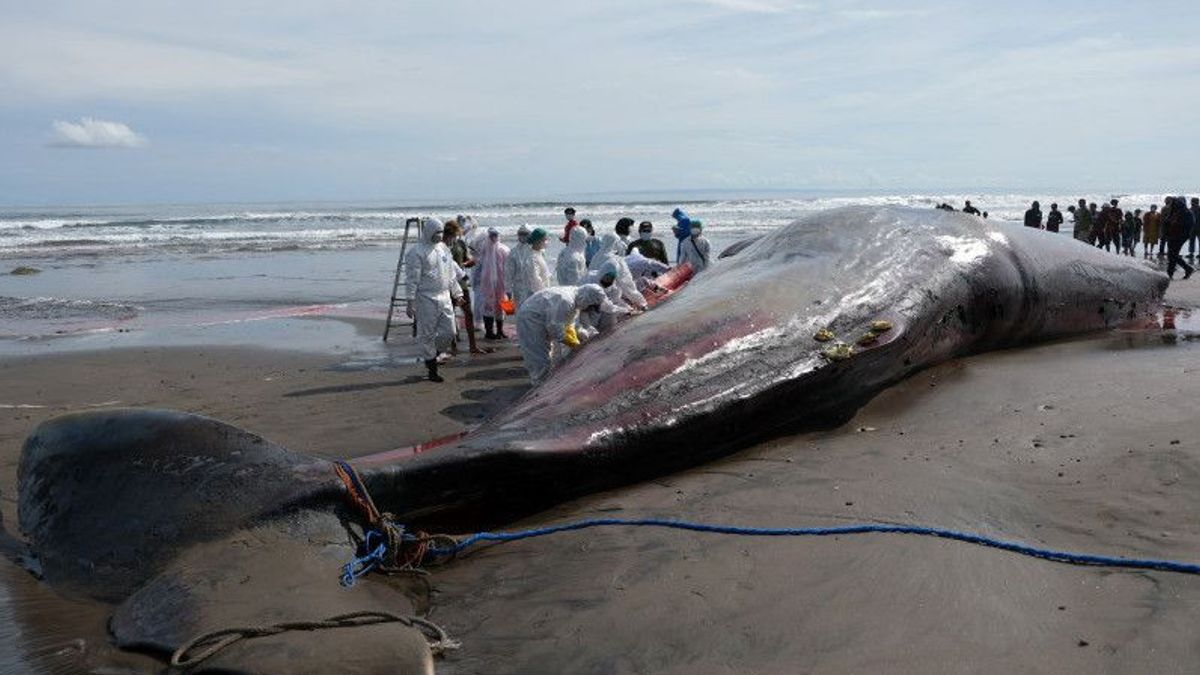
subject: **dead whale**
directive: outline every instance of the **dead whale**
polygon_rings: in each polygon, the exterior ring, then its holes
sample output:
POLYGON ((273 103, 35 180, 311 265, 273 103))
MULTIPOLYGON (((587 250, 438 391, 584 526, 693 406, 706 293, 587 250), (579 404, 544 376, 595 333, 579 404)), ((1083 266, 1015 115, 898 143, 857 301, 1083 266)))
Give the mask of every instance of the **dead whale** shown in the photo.
MULTIPOLYGON (((735 258, 720 261, 660 307, 587 346, 515 406, 456 442, 423 453, 403 448, 354 461, 378 505, 405 523, 468 527, 591 490, 695 464, 763 438, 844 420, 875 393, 912 373, 952 357, 1109 328, 1154 312, 1168 283, 1164 275, 1133 259, 1114 256, 1062 236, 941 211, 850 207, 803 218, 746 246, 735 258), (839 351, 813 338, 823 331, 849 345, 839 351), (889 330, 871 330, 881 320, 889 330)), ((119 646, 167 654, 196 634, 225 627, 314 618, 362 610, 412 611, 412 599, 386 583, 368 583, 349 593, 335 583, 336 568, 354 552, 358 519, 329 463, 285 450, 247 432, 201 417, 166 411, 127 410, 86 413, 50 420, 38 427, 25 444, 19 472, 19 524, 48 584, 115 603, 110 629, 119 646)), ((353 662, 359 672, 425 671, 431 666, 424 638, 414 627, 389 625, 329 635, 286 635, 234 644, 202 667, 260 672, 327 671, 353 662)))

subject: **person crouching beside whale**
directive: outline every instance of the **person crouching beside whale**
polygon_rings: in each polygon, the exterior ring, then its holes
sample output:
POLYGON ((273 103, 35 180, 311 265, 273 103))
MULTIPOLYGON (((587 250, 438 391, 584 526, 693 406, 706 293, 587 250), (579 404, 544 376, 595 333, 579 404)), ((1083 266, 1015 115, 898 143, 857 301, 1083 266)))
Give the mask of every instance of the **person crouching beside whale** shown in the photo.
POLYGON ((594 328, 601 334, 608 332, 620 319, 622 315, 627 316, 639 312, 623 300, 620 288, 615 283, 619 274, 616 264, 609 262, 602 269, 590 271, 585 278, 584 284, 598 284, 604 291, 606 296, 611 304, 611 310, 604 308, 595 319, 594 328))
POLYGON ((406 253, 406 285, 407 293, 406 314, 415 321, 417 341, 428 372, 428 380, 441 383, 443 379, 438 373, 438 356, 440 351, 448 347, 456 336, 454 305, 463 303, 463 292, 457 277, 459 269, 452 257, 449 248, 442 242, 442 224, 432 218, 424 218, 421 223, 421 240, 406 253))
POLYGON ((544 289, 532 294, 517 310, 517 327, 522 355, 532 383, 536 385, 547 377, 553 365, 594 335, 595 315, 614 311, 602 288, 594 283, 575 287, 558 286, 544 289), (581 314, 589 314, 581 321, 581 314))

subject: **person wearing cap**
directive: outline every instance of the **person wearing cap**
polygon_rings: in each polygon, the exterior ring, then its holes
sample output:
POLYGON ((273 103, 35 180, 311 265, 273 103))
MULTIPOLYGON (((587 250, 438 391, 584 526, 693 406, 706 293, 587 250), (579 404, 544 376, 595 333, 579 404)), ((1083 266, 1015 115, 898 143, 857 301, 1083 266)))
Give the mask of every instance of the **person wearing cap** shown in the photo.
MULTIPOLYGON (((580 314, 595 314, 613 310, 601 287, 595 284, 587 284, 580 286, 559 286, 543 289, 531 295, 517 310, 517 327, 524 364, 529 373, 531 382, 536 385, 545 380, 553 366, 590 337, 593 332, 580 324, 580 314)), ((591 319, 585 318, 584 324, 591 324, 591 319)))
POLYGON ((694 273, 698 274, 708 266, 710 259, 710 243, 703 236, 703 225, 700 220, 695 219, 691 220, 691 236, 683 242, 680 260, 680 264, 689 264, 694 273))
POLYGON ((443 225, 433 218, 423 218, 421 224, 421 240, 407 251, 405 263, 406 277, 406 315, 415 321, 416 338, 428 373, 428 379, 433 382, 443 382, 438 372, 438 357, 441 350, 449 347, 456 334, 454 311, 454 305, 463 303, 462 290, 458 282, 459 269, 453 260, 449 250, 442 241, 443 225))
POLYGON ((565 244, 569 243, 569 237, 571 230, 578 226, 578 222, 575 220, 576 210, 572 207, 567 207, 564 211, 564 215, 567 221, 564 227, 564 232, 560 239, 561 242, 565 244))
POLYGON ((634 250, 639 251, 643 256, 669 264, 664 243, 659 239, 653 237, 653 224, 649 221, 644 221, 638 225, 638 239, 630 242, 623 253, 627 255, 634 250))
POLYGON ((1050 206, 1050 211, 1046 215, 1046 225, 1045 229, 1050 232, 1058 233, 1064 220, 1062 212, 1059 211, 1057 203, 1052 203, 1050 206))
POLYGON ((506 266, 505 285, 518 309, 524 301, 535 293, 550 285, 550 272, 543 253, 547 240, 546 231, 537 227, 529 235, 525 244, 519 245, 510 255, 506 266))

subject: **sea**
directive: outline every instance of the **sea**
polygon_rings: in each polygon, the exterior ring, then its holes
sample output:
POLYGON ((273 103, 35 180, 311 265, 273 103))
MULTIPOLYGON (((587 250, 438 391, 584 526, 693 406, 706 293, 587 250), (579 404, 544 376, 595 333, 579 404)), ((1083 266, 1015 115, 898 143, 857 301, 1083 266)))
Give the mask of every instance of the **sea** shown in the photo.
MULTIPOLYGON (((511 245, 522 223, 561 234, 564 207, 571 204, 603 234, 621 217, 653 221, 658 235, 670 244, 671 212, 677 207, 702 220, 714 250, 775 228, 810 213, 851 204, 898 205, 930 209, 944 201, 960 209, 967 199, 996 220, 1020 221, 1031 201, 1040 199, 1044 212, 1053 200, 1063 208, 1081 197, 1100 203, 1117 196, 1124 206, 1145 208, 1162 197, 1145 194, 937 194, 680 192, 588 196, 537 201, 408 200, 385 203, 293 203, 0 207, 0 356, 155 345, 228 345, 334 351, 380 357, 379 319, 385 318, 407 218, 430 215, 443 219, 468 213, 483 227, 496 227, 511 245)), ((553 235, 546 254, 552 265, 561 245, 553 235)))

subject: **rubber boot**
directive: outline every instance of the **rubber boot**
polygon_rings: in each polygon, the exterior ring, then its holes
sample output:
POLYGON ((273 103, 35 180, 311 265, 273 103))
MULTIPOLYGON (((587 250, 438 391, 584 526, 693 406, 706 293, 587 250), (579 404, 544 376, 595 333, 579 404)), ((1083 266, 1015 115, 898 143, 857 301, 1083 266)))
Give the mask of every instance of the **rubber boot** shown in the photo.
POLYGON ((503 330, 503 318, 496 317, 496 335, 497 339, 507 339, 508 337, 503 330))
POLYGON ((429 359, 424 362, 428 372, 428 381, 440 383, 445 380, 438 373, 438 364, 436 358, 434 359, 429 359))
POLYGON ((494 340, 498 338, 493 331, 494 321, 493 317, 484 316, 483 320, 485 328, 485 333, 484 340, 494 340))

